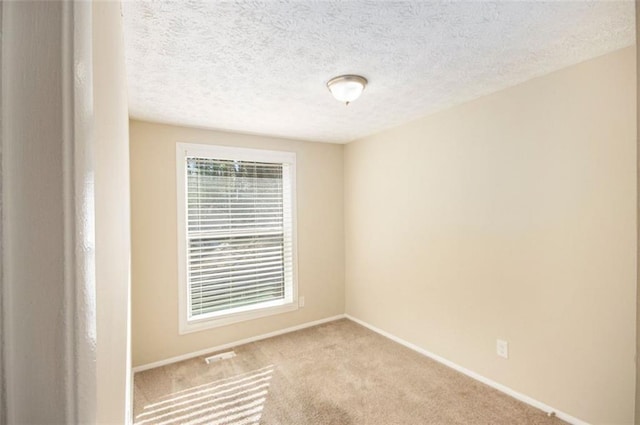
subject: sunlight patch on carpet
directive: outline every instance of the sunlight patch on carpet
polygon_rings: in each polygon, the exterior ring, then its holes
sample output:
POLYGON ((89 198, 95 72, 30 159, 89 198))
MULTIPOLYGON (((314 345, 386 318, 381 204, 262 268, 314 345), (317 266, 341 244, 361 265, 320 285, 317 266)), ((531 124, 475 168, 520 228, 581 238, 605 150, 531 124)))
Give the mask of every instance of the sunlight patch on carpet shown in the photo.
POLYGON ((243 425, 258 424, 262 414, 274 368, 272 365, 233 377, 215 381, 167 394, 158 401, 144 406, 143 411, 135 417, 134 424, 139 425, 151 424, 164 425, 184 424, 195 425, 205 424, 218 425, 243 425))

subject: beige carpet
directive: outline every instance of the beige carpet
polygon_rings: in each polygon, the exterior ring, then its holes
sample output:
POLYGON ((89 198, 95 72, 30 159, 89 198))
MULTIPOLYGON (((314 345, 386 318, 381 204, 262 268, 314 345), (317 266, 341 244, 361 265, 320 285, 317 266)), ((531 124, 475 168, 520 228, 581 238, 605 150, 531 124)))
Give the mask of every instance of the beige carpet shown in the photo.
POLYGON ((144 424, 309 425, 478 424, 563 424, 563 422, 497 391, 374 333, 348 320, 342 320, 234 348, 237 357, 207 365, 202 357, 139 373, 135 375, 134 412, 135 423, 144 424))

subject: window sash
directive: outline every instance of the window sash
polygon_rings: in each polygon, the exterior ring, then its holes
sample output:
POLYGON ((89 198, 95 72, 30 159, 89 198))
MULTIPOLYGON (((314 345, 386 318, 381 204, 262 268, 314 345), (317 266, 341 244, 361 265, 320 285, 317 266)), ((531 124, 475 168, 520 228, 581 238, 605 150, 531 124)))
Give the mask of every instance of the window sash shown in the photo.
MULTIPOLYGON (((282 306, 293 306, 296 295, 295 270, 293 187, 295 175, 295 162, 291 160, 291 154, 285 157, 252 159, 256 155, 231 155, 226 152, 221 155, 182 149, 182 167, 183 187, 182 208, 183 258, 180 270, 186 285, 181 285, 183 303, 186 307, 181 314, 181 333, 189 323, 222 318, 256 310, 282 306)), ((254 151, 263 154, 270 151, 254 151)))

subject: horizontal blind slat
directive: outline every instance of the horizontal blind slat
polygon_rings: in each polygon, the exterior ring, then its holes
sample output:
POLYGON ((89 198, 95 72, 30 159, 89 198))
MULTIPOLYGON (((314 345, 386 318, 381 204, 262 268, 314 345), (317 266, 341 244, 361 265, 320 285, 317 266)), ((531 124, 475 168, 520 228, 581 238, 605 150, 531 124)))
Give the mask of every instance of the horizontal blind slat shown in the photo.
POLYGON ((255 294, 255 295, 247 297, 236 296, 230 297, 228 299, 217 302, 204 303, 198 308, 199 314, 203 314, 227 309, 233 307, 244 305, 254 304, 257 302, 263 302, 281 298, 284 293, 282 290, 274 290, 268 292, 255 294))
POLYGON ((208 263, 214 263, 219 259, 224 259, 245 256, 257 256, 265 254, 271 254, 274 252, 282 252, 282 248, 279 246, 275 246, 262 247, 256 247, 240 249, 240 248, 230 250, 220 251, 213 249, 206 249, 198 248, 193 251, 192 258, 188 262, 194 264, 199 263, 203 264, 208 263), (215 252, 215 259, 211 260, 209 257, 214 254, 215 252))
POLYGON ((242 287, 240 292, 237 287, 217 288, 212 288, 208 291, 200 291, 192 293, 192 298, 201 300, 203 302, 205 301, 218 299, 222 296, 227 296, 231 293, 236 294, 245 294, 265 290, 281 289, 282 285, 278 279, 272 279, 269 281, 265 281, 246 287, 242 287))
POLYGON ((187 264, 192 315, 204 314, 233 307, 282 298, 285 293, 285 281, 291 272, 291 264, 285 264, 285 258, 291 258, 290 219, 287 215, 284 191, 288 182, 284 177, 283 164, 187 157, 187 168, 186 225, 188 235, 187 264))
POLYGON ((191 274, 192 282, 192 288, 196 289, 197 288, 207 286, 223 285, 231 282, 244 283, 248 284, 264 277, 271 277, 283 273, 284 269, 281 267, 265 267, 252 271, 243 273, 242 271, 221 273, 219 274, 213 273, 191 274))

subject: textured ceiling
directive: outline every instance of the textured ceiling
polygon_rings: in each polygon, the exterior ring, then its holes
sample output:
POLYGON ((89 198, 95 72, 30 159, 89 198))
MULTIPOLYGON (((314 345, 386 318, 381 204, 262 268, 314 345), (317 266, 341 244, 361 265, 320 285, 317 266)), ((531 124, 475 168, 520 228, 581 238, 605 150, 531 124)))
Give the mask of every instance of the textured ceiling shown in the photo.
POLYGON ((317 141, 347 142, 550 72, 634 44, 634 1, 553 2, 327 1, 152 1, 123 2, 130 113, 133 117, 153 121, 317 141), (361 74, 370 81, 362 97, 347 107, 332 98, 325 85, 331 77, 349 73, 361 74))

